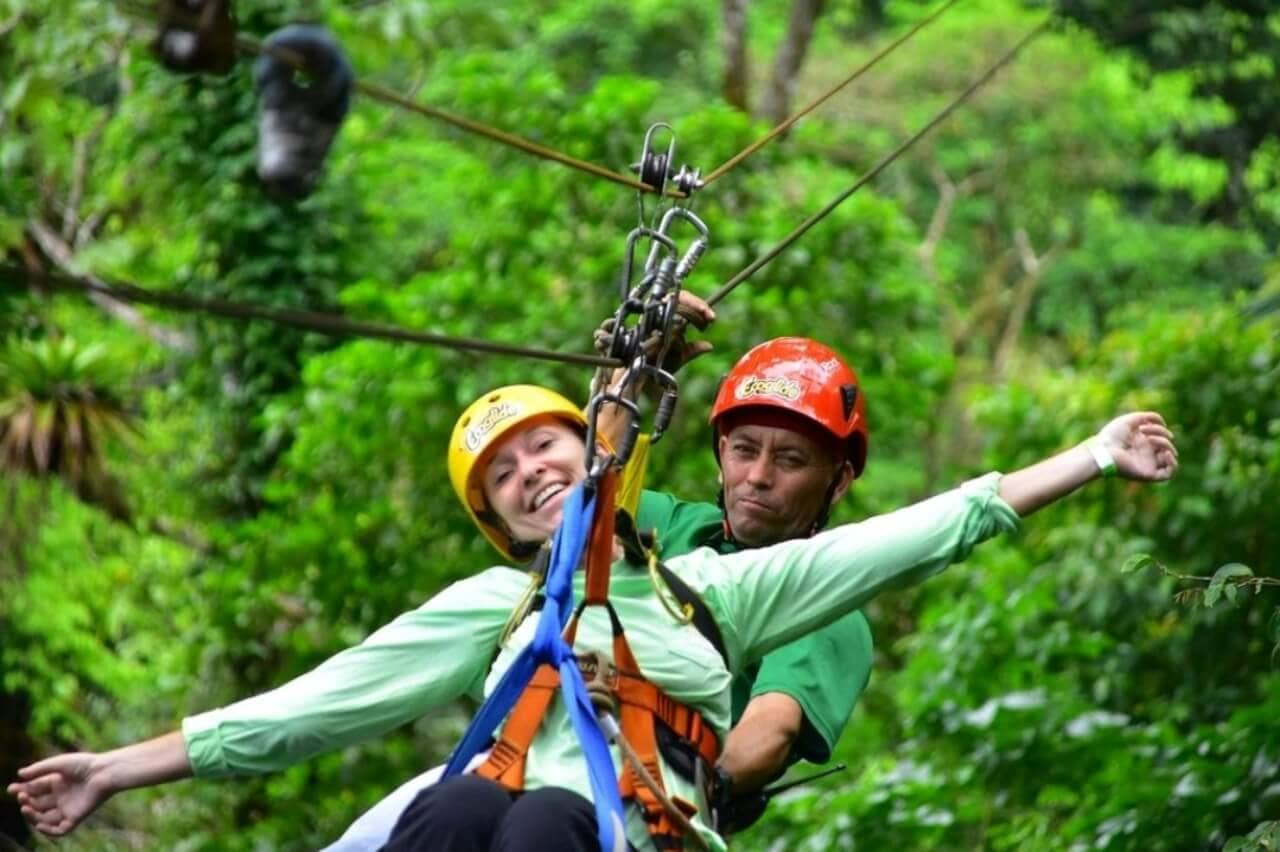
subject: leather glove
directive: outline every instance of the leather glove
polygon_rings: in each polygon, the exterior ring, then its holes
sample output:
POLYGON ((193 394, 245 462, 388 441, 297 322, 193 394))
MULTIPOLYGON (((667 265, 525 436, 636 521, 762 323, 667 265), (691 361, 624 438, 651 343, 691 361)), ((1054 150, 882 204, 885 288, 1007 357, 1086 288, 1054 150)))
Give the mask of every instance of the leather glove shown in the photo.
MULTIPOLYGON (((715 318, 715 311, 701 298, 683 289, 679 295, 671 329, 672 339, 671 344, 661 366, 665 371, 673 373, 689 362, 712 350, 713 346, 708 340, 691 341, 687 341, 687 330, 690 325, 703 332, 715 318)), ((603 321, 593 334, 594 347, 599 354, 607 355, 612 346, 614 333, 615 317, 611 316, 603 321)), ((661 344, 660 336, 656 332, 641 344, 643 350, 650 359, 656 355, 661 344)))
POLYGON ((731 776, 720 766, 716 765, 709 792, 709 800, 714 819, 716 831, 724 835, 728 835, 742 831, 758 821, 766 809, 770 797, 762 790, 741 794, 735 791, 731 776))

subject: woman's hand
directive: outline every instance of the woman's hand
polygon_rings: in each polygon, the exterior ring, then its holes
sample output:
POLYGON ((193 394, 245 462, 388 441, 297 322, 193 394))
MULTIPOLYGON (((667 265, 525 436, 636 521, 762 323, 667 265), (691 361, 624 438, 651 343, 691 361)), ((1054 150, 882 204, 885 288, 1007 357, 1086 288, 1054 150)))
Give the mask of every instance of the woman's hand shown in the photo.
POLYGON ((1103 427, 1095 437, 1071 449, 1003 477, 999 486, 999 494, 1018 515, 1023 517, 1065 496, 1086 483, 1100 476, 1103 462, 1095 451, 1099 446, 1109 452, 1115 463, 1116 473, 1126 479, 1151 482, 1169 480, 1177 470, 1177 453, 1172 434, 1159 414, 1152 412, 1134 412, 1116 418, 1103 427))
POLYGON ((21 781, 8 785, 8 792, 17 797, 23 814, 37 830, 47 835, 60 836, 69 833, 114 793, 105 776, 99 755, 81 752, 60 755, 43 760, 18 770, 21 781))
POLYGON ((43 834, 59 836, 70 832, 116 792, 192 777, 192 769, 181 732, 175 731, 156 738, 100 754, 83 752, 63 754, 42 760, 19 770, 19 781, 8 786, 8 792, 17 797, 24 815, 43 834))
POLYGON ((1135 412, 1115 418, 1098 432, 1097 438, 1110 453, 1116 464, 1116 474, 1127 479, 1141 481, 1165 481, 1172 477, 1178 466, 1178 453, 1171 433, 1160 414, 1153 412, 1135 412))

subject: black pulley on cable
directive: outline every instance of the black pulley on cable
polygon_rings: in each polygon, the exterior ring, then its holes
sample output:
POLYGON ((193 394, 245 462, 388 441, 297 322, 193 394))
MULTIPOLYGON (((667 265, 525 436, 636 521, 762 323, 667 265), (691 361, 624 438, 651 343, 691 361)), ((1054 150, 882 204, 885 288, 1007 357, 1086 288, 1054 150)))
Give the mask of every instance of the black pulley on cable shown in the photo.
POLYGON ((642 160, 637 164, 636 169, 641 181, 654 189, 656 193, 661 194, 664 190, 669 168, 666 154, 645 149, 642 155, 642 160))
POLYGON ((670 126, 664 123, 658 123, 651 126, 645 134, 640 160, 631 166, 642 182, 653 188, 656 194, 662 195, 665 191, 668 181, 674 182, 676 189, 687 198, 703 186, 699 170, 683 164, 676 172, 675 165, 675 135, 670 126), (654 136, 661 131, 665 131, 671 137, 666 151, 660 151, 654 148, 654 136))
POLYGON ((170 69, 181 73, 202 72, 225 74, 233 67, 236 57, 236 27, 231 11, 230 0, 162 0, 158 8, 159 30, 151 48, 163 64, 170 69))
POLYGON ((350 106, 354 77, 351 66, 338 43, 326 29, 309 25, 293 25, 274 32, 264 45, 264 51, 255 64, 254 79, 261 99, 260 106, 257 169, 260 177, 273 192, 292 197, 303 197, 311 191, 322 170, 327 152, 350 106))
POLYGON ((675 152, 675 137, 670 126, 664 123, 656 123, 649 128, 644 137, 640 159, 632 168, 638 174, 640 181, 652 188, 659 197, 663 194, 670 172, 675 152), (665 152, 657 151, 654 146, 654 136, 661 131, 666 131, 671 138, 665 152))

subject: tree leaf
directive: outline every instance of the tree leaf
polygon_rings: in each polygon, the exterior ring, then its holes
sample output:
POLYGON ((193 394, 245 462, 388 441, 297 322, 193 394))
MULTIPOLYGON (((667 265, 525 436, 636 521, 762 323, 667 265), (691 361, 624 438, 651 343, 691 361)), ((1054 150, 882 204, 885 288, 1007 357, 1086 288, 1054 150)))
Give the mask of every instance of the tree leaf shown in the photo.
POLYGON ((1254 576, 1254 572, 1246 565, 1239 563, 1229 563, 1219 568, 1214 574, 1212 582, 1224 582, 1235 577, 1250 577, 1254 576))
POLYGON ((1155 564, 1155 561, 1150 554, 1138 554, 1127 558, 1121 569, 1122 574, 1134 573, 1145 569, 1155 564))

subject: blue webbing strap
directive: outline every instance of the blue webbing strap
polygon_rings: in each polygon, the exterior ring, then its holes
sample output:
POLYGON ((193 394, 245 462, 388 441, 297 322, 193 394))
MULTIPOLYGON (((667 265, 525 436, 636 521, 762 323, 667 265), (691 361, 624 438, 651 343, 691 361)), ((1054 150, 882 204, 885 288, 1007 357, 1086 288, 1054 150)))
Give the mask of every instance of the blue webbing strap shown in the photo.
POLYGON ((602 850, 626 849, 622 804, 610 749, 595 719, 595 713, 571 647, 561 635, 573 611, 573 577, 582 558, 595 514, 595 495, 584 502, 584 487, 579 483, 565 500, 561 523, 554 536, 545 587, 545 601, 532 642, 522 649, 477 713, 446 765, 442 780, 461 773, 473 757, 488 745, 497 727, 507 717, 539 666, 545 662, 559 669, 563 697, 587 762, 602 850))

